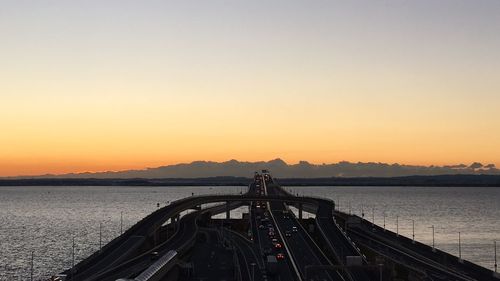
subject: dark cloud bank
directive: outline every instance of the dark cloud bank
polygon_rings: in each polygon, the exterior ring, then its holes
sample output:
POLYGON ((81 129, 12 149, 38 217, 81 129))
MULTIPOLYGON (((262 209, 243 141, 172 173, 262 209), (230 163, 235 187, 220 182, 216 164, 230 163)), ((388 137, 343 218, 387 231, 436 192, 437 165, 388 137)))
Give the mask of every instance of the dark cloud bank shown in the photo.
POLYGON ((276 178, 314 178, 337 177, 384 177, 426 176, 447 175, 500 175, 500 170, 492 164, 483 165, 477 162, 467 165, 463 164, 446 166, 421 166, 379 163, 353 163, 344 161, 333 164, 322 164, 318 165, 303 161, 296 164, 288 164, 279 158, 271 161, 249 162, 242 162, 235 160, 223 162, 197 161, 185 164, 179 164, 141 170, 132 170, 116 172, 82 173, 77 174, 30 176, 17 178, 78 178, 115 179, 146 178, 150 179, 169 178, 196 178, 219 177, 251 177, 253 172, 265 169, 270 170, 276 178))

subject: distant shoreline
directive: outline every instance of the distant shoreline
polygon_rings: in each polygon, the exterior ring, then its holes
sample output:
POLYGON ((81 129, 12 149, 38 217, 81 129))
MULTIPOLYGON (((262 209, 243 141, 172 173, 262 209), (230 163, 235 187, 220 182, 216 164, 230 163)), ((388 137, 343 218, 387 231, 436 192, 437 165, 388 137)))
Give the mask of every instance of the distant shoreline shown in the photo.
MULTIPOLYGON (((416 176, 394 177, 354 177, 346 178, 340 177, 318 178, 276 178, 277 182, 284 186, 429 186, 442 187, 446 186, 493 187, 500 187, 500 175, 440 175, 436 176, 416 176)), ((252 180, 251 178, 239 177, 210 177, 206 178, 174 178, 156 179, 134 178, 123 179, 67 178, 48 178, 26 179, 0 179, 0 186, 247 186, 252 180)))

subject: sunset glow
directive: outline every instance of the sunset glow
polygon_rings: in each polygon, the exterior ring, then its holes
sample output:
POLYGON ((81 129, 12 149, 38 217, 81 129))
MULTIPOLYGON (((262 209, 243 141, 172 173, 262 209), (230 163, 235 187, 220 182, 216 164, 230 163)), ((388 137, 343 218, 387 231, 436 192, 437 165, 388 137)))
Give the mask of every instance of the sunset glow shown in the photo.
POLYGON ((0 153, 0 176, 136 169, 199 160, 225 161, 231 159, 250 161, 267 160, 279 157, 290 163, 306 160, 315 163, 330 163, 345 160, 430 165, 437 165, 479 162, 500 166, 500 23, 500 1, 429 1, 420 1, 226 1, 50 1, 10 1, 4 4, 0 16, 0 153))

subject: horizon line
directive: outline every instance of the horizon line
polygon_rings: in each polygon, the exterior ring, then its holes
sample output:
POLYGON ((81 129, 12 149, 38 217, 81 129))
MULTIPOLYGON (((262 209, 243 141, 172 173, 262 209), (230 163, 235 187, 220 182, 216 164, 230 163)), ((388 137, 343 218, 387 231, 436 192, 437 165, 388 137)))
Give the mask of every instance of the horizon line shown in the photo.
POLYGON ((394 166, 415 167, 436 168, 465 169, 483 170, 496 169, 496 165, 493 163, 489 163, 485 165, 478 161, 474 161, 469 165, 463 163, 455 164, 433 164, 429 165, 423 164, 408 164, 395 162, 391 163, 370 161, 366 162, 360 161, 354 162, 346 160, 343 160, 335 162, 312 162, 305 160, 300 160, 296 162, 288 162, 279 157, 268 160, 262 160, 254 161, 240 160, 233 158, 224 161, 202 160, 194 160, 190 162, 181 162, 170 164, 166 164, 152 167, 148 166, 141 168, 133 168, 118 170, 110 170, 78 171, 63 173, 23 174, 4 176, 0 176, 0 179, 23 177, 34 177, 53 176, 57 177, 65 175, 77 175, 92 174, 113 173, 117 173, 133 171, 145 171, 151 169, 156 169, 164 167, 168 167, 182 165, 188 165, 199 162, 221 164, 230 162, 247 163, 253 164, 260 163, 267 163, 280 161, 289 166, 298 165, 302 163, 305 163, 316 166, 346 164, 372 164, 394 166))

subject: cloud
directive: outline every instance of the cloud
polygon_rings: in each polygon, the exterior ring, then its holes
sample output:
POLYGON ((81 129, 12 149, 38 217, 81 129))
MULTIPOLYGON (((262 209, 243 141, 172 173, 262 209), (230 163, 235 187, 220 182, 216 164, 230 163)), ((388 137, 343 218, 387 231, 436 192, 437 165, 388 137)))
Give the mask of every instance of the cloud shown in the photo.
MULTIPOLYGON (((372 162, 359 162, 355 163, 344 161, 336 163, 315 165, 306 161, 301 161, 296 164, 289 164, 279 158, 270 161, 248 162, 242 162, 233 159, 225 162, 202 161, 164 166, 156 168, 150 168, 142 170, 132 170, 116 172, 73 174, 59 175, 60 178, 148 178, 152 179, 157 178, 196 178, 226 176, 249 177, 256 171, 264 169, 270 170, 275 177, 282 178, 321 178, 337 176, 344 177, 391 177, 420 175, 425 176, 459 174, 479 174, 500 175, 500 170, 496 169, 494 164, 489 164, 485 166, 478 162, 474 162, 469 167, 463 164, 443 166, 426 166, 408 165, 397 163, 392 164, 372 162)), ((56 177, 54 176, 38 176, 41 177, 56 177)))
POLYGON ((483 167, 483 166, 482 164, 478 162, 476 162, 472 163, 469 167, 469 168, 474 169, 479 169, 483 167))
POLYGON ((457 165, 451 165, 443 166, 444 168, 457 169, 462 169, 467 168, 467 165, 463 164, 459 164, 457 165))

